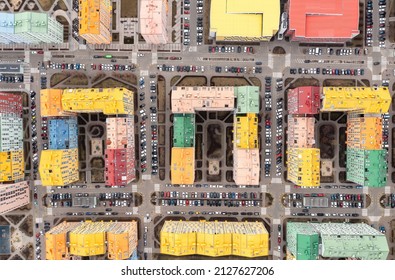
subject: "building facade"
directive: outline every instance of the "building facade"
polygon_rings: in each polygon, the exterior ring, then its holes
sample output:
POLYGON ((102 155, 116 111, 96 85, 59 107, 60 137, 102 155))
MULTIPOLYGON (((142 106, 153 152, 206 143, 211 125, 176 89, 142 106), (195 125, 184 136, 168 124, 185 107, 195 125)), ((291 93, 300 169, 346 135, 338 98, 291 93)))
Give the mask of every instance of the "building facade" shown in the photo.
POLYGON ((53 119, 49 120, 49 149, 57 150, 78 148, 78 126, 76 118, 65 118, 61 119, 53 119))
POLYGON ((140 32, 147 44, 165 44, 169 41, 167 29, 167 17, 168 5, 167 0, 140 0, 140 13, 139 17, 140 27, 140 32))
POLYGON ((323 87, 323 98, 321 111, 325 112, 334 111, 360 111, 365 114, 371 113, 374 114, 382 114, 388 112, 391 101, 390 93, 388 87, 323 87))
POLYGON ((6 184, 0 184, 0 215, 4 214, 11 211, 21 207, 30 203, 30 193, 29 186, 26 180, 18 183, 6 184))
POLYGON ((304 260, 317 260, 321 257, 330 258, 348 258, 366 260, 385 260, 389 252, 389 247, 387 241, 386 236, 367 224, 361 223, 310 223, 288 222, 286 228, 287 250, 289 255, 289 259, 304 260))
POLYGON ((64 222, 54 227, 45 234, 46 260, 66 260, 73 256, 81 256, 86 257, 102 255, 106 255, 108 259, 117 260, 129 259, 133 254, 137 246, 138 237, 137 232, 137 221, 119 222, 121 221, 113 222, 95 222, 87 221, 85 222, 64 222))
POLYGON ((195 254, 213 257, 228 256, 230 255, 241 256, 249 258, 267 256, 269 253, 269 235, 264 225, 258 222, 216 222, 201 221, 197 222, 189 221, 165 221, 160 233, 161 246, 160 253, 177 256, 195 255, 195 254))
POLYGON ((288 148, 287 151, 288 158, 287 167, 287 179, 300 186, 311 187, 316 187, 320 185, 320 150, 315 148, 288 148))
POLYGON ((134 128, 134 122, 133 118, 128 117, 126 118, 106 118, 106 126, 107 134, 105 156, 105 184, 111 186, 125 186, 136 178, 135 165, 135 151, 134 128))
POLYGON ((100 112, 107 115, 124 114, 128 114, 130 115, 134 114, 134 109, 133 92, 125 88, 83 88, 79 89, 67 89, 63 91, 62 98, 62 108, 67 111, 79 113, 100 112))
POLYGON ((45 13, 31 12, 26 12, 12 13, 0 12, 0 37, 3 43, 23 43, 27 44, 50 43, 63 43, 63 25, 58 22, 45 13))
POLYGON ((93 0, 87 1, 79 0, 79 35, 83 38, 90 44, 110 44, 112 40, 111 30, 112 26, 112 2, 109 0, 93 0))
POLYGON ((289 16, 288 30, 286 35, 289 36, 291 41, 326 43, 343 43, 350 40, 359 34, 359 0, 338 0, 319 2, 312 0, 289 0, 286 5, 286 10, 289 16))
POLYGON ((40 177, 43 186, 61 186, 73 183, 79 180, 79 174, 78 153, 78 149, 66 149, 62 150, 43 150, 41 153, 39 168, 40 177))
POLYGON ((300 87, 293 89, 289 89, 287 93, 288 109, 289 114, 294 114, 311 115, 318 114, 320 109, 320 87, 312 86, 306 86, 304 87, 300 87))

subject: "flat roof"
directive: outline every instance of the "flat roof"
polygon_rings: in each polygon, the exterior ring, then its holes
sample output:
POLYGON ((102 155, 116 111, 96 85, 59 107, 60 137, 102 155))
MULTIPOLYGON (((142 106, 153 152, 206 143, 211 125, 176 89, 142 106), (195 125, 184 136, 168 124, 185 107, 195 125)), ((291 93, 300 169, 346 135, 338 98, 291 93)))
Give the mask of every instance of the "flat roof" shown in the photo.
POLYGON ((0 255, 6 255, 11 254, 11 243, 10 239, 11 237, 10 230, 10 226, 8 225, 2 225, 4 226, 0 226, 0 255))
POLYGON ((294 30, 294 37, 317 38, 348 38, 350 39, 359 34, 359 0, 337 0, 327 1, 305 0, 289 0, 289 30, 294 30))
POLYGON ((215 32, 217 37, 231 37, 236 36, 257 38, 264 37, 272 37, 277 31, 279 27, 280 11, 280 0, 245 0, 241 1, 237 0, 211 0, 210 19, 210 32, 215 32))

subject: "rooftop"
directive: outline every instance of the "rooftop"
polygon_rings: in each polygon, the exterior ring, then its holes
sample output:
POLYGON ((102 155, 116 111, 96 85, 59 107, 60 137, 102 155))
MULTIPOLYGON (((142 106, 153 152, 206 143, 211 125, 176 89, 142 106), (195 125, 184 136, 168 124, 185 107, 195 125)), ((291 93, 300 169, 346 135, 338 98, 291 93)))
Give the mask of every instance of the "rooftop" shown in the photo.
POLYGON ((359 0, 337 0, 327 1, 305 0, 289 0, 289 30, 295 31, 293 35, 296 38, 305 38, 316 39, 329 38, 329 40, 339 38, 346 39, 350 39, 359 34, 359 0))
POLYGON ((280 12, 280 0, 245 0, 241 1, 235 0, 211 0, 210 17, 210 33, 216 33, 217 40, 230 40, 240 38, 257 41, 266 39, 272 37, 277 31, 279 26, 280 12))

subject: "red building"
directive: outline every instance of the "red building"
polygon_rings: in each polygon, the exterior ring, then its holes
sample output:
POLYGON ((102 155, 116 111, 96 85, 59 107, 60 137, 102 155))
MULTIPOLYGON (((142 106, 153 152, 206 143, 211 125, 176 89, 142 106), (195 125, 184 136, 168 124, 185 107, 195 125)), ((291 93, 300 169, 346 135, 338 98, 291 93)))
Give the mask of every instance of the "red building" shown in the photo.
POLYGON ((21 116, 22 112, 22 95, 18 94, 0 92, 0 112, 3 114, 15 114, 19 116, 21 116))
POLYGON ((293 89, 288 90, 288 99, 287 101, 289 114, 304 114, 311 115, 319 113, 320 105, 320 87, 310 86, 300 87, 293 89))
POLYGON ((359 34, 359 0, 333 0, 329 1, 307 0, 289 0, 286 8, 288 12, 289 23, 286 35, 289 36, 291 41, 310 42, 343 42, 348 41, 359 34))
POLYGON ((135 172, 135 163, 133 151, 132 149, 105 149, 105 181, 106 185, 113 186, 125 186, 136 178, 135 172))

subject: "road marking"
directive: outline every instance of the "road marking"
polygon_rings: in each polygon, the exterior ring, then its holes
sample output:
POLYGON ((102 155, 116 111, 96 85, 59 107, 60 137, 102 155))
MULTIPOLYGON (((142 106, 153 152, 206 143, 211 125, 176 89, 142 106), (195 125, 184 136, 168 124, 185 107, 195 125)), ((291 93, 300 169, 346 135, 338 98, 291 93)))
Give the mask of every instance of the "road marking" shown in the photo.
POLYGON ((132 186, 132 192, 137 192, 137 185, 135 184, 133 185, 132 186))
POLYGON ((38 217, 35 219, 36 223, 42 223, 43 221, 43 219, 38 217))
POLYGON ((152 55, 152 64, 157 64, 158 59, 158 55, 157 52, 153 52, 152 55))
POLYGON ((265 216, 267 212, 267 208, 266 207, 262 207, 261 210, 261 215, 264 215, 265 216))
POLYGON ((390 186, 386 186, 385 189, 385 194, 390 194, 391 192, 391 187, 390 186))
POLYGON ((290 67, 291 63, 291 54, 287 53, 289 54, 286 54, 285 59, 285 67, 290 67))
POLYGON ((133 214, 138 214, 138 207, 133 207, 132 210, 133 214))
POLYGON ((384 216, 391 216, 390 209, 384 209, 384 216))
POLYGON ((373 46, 373 52, 380 52, 380 47, 378 46, 373 46))
POLYGON ((47 208, 47 214, 48 216, 52 216, 53 214, 52 208, 47 208))
POLYGON ((160 214, 161 212, 161 207, 159 206, 155 206, 155 212, 156 214, 160 214))
POLYGON ((137 64, 137 52, 132 52, 132 62, 133 64, 137 64))
POLYGON ((281 224, 281 220, 279 219, 273 219, 273 224, 281 224))
POLYGON ((151 175, 147 174, 142 176, 142 180, 151 180, 151 175))
POLYGON ((268 56, 268 67, 272 69, 273 69, 273 55, 269 53, 268 56))
MULTIPOLYGON (((380 220, 381 216, 369 216, 369 218, 371 221, 372 222, 378 222, 380 220)), ((365 210, 367 211, 367 209, 362 209, 365 210)))
POLYGON ((291 186, 289 185, 285 185, 285 192, 287 193, 291 192, 291 186))
POLYGON ((273 256, 278 257, 282 256, 281 255, 280 252, 276 251, 273 249, 273 256))
POLYGON ((276 78, 282 78, 282 72, 273 72, 273 77, 276 78))
POLYGON ((289 207, 286 207, 284 210, 284 214, 288 216, 291 215, 291 211, 289 207))
POLYGON ((266 193, 267 191, 267 185, 261 185, 261 192, 266 193))
POLYGON ((369 192, 369 188, 367 187, 363 187, 363 194, 368 194, 369 192))
POLYGON ((197 52, 197 46, 192 46, 190 47, 189 48, 189 52, 197 52))
POLYGON ((282 184, 282 182, 281 178, 272 178, 271 182, 272 184, 279 183, 277 184, 282 184))
POLYGON ((154 190, 156 191, 160 191, 160 184, 154 184, 154 190))
POLYGON ((140 70, 140 76, 148 76, 149 72, 148 70, 140 70))

